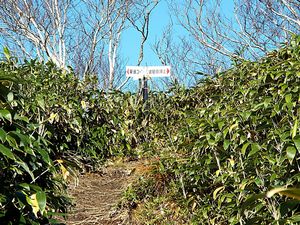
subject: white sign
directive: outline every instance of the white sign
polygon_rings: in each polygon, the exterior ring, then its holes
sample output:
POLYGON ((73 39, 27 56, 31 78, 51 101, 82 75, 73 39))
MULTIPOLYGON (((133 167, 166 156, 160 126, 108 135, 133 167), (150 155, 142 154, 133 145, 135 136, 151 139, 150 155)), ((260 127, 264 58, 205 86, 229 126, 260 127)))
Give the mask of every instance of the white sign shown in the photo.
POLYGON ((169 77, 171 72, 171 67, 169 66, 126 66, 126 76, 128 77, 132 77, 135 79, 141 79, 144 77, 148 78, 151 77, 169 77))

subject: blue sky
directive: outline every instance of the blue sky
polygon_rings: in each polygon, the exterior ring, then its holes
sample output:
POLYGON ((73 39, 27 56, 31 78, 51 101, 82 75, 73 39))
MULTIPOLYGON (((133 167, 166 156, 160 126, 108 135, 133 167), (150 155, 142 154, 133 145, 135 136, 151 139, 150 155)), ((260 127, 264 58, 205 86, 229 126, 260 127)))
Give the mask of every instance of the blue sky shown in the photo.
MULTIPOLYGON (((170 15, 168 6, 165 0, 161 0, 161 1, 154 10, 151 15, 149 29, 149 37, 145 45, 144 52, 144 59, 141 65, 162 65, 156 55, 152 52, 151 46, 155 43, 156 39, 160 38, 164 29, 169 23, 171 15, 170 15)), ((127 62, 126 65, 136 65, 138 60, 140 37, 138 32, 131 27, 123 32, 122 36, 120 52, 127 62)), ((233 5, 233 0, 227 0, 223 2, 222 9, 229 17, 232 13, 233 5)), ((175 26, 173 31, 180 35, 184 33, 184 30, 178 26, 175 26)), ((174 21, 175 25, 176 25, 176 21, 174 21)), ((177 1, 180 2, 180 0, 177 1)))
MULTIPOLYGON (((144 49, 144 59, 141 65, 161 65, 158 59, 152 51, 151 46, 155 41, 156 39, 160 38, 164 28, 168 25, 170 17, 169 16, 168 7, 165 1, 162 0, 157 6, 154 10, 151 15, 149 27, 149 36, 144 49)), ((121 46, 120 52, 127 62, 127 65, 136 65, 138 60, 140 41, 140 36, 138 32, 132 28, 128 28, 130 29, 125 30, 122 35, 121 46)))
MULTIPOLYGON (((161 38, 164 30, 170 22, 172 14, 169 12, 169 8, 166 0, 161 0, 161 1, 154 10, 151 15, 149 27, 149 36, 144 48, 144 59, 142 62, 141 66, 160 66, 161 62, 155 54, 152 49, 152 47, 156 40, 161 38)), ((125 60, 125 66, 133 66, 137 65, 140 43, 140 36, 138 32, 132 28, 128 28, 122 33, 120 49, 119 49, 121 57, 125 60)), ((186 34, 185 30, 179 26, 175 18, 173 18, 173 35, 177 35, 172 37, 173 42, 179 41, 178 35, 179 36, 186 34)), ((223 0, 222 11, 229 17, 233 15, 233 0, 223 0)), ((154 78, 153 81, 155 81, 155 87, 153 82, 149 82, 149 86, 151 90, 155 89, 156 90, 160 89, 161 90, 166 89, 161 79, 166 79, 164 78, 154 78)), ((125 90, 136 90, 138 83, 137 81, 131 79, 125 87, 125 90)), ((182 3, 182 0, 175 0, 179 2, 177 3, 182 3)), ((125 78, 125 70, 124 68, 124 80, 125 78)))

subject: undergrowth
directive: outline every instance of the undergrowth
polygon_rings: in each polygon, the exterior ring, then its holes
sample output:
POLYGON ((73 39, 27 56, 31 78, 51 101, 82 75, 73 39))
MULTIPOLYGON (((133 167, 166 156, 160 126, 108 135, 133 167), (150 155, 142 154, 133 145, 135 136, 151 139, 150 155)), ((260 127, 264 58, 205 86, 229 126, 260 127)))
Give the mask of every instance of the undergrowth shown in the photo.
MULTIPOLYGON (((143 221, 152 220, 156 214, 163 223, 167 220, 157 211, 157 207, 163 207, 164 203, 161 199, 169 199, 183 209, 181 216, 188 219, 187 224, 297 224, 300 220, 299 201, 278 196, 269 198, 265 195, 267 191, 278 186, 292 187, 299 187, 299 169, 300 135, 299 131, 300 61, 300 36, 295 36, 288 45, 281 49, 272 52, 257 62, 243 61, 234 61, 235 65, 229 70, 211 77, 204 77, 196 87, 188 89, 180 87, 175 87, 168 93, 153 93, 149 100, 150 111, 147 117, 150 136, 148 146, 151 146, 154 156, 161 158, 156 164, 156 175, 163 177, 166 191, 146 198, 140 201, 145 207, 150 207, 149 211, 145 210, 143 221)), ((151 192, 148 187, 144 189, 145 193, 151 192)), ((139 184, 136 192, 141 193, 139 184)))
POLYGON ((94 170, 108 158, 119 157, 128 157, 133 159, 146 156, 152 158, 153 165, 138 183, 134 184, 125 192, 123 205, 135 209, 135 219, 146 224, 296 224, 300 221, 299 202, 280 196, 270 198, 265 195, 267 191, 278 186, 297 187, 299 183, 300 131, 299 127, 300 113, 300 36, 295 36, 288 45, 255 62, 245 61, 234 61, 234 66, 229 70, 211 77, 204 77, 197 86, 187 89, 176 85, 167 92, 151 93, 148 102, 143 105, 134 94, 116 91, 104 92, 98 89, 97 79, 91 75, 82 80, 78 79, 71 69, 66 70, 57 68, 52 62, 42 63, 35 60, 29 60, 21 63, 11 56, 7 48, 4 52, 6 58, 0 62, 0 177, 2 185, 0 189, 0 222, 4 224, 46 224, 52 222, 53 214, 66 212, 71 203, 64 192, 68 175, 79 168, 83 171, 94 170))

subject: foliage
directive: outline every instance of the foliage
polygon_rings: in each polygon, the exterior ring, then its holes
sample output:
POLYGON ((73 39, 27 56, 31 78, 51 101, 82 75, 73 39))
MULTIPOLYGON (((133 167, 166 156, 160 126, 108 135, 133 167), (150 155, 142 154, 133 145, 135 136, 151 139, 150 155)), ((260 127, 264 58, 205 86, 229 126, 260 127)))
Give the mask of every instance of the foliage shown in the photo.
POLYGON ((279 188, 275 188, 271 190, 266 193, 266 196, 269 197, 269 198, 278 193, 278 194, 283 195, 294 198, 295 199, 300 200, 300 189, 296 188, 291 188, 281 187, 277 187, 279 188))
MULTIPOLYGON (((0 223, 47 223, 51 217, 50 212, 65 212, 69 203, 61 191, 65 189, 63 180, 75 165, 82 165, 94 169, 108 157, 121 156, 137 157, 138 155, 155 157, 154 173, 128 189, 125 195, 130 204, 143 204, 151 210, 156 210, 164 199, 176 206, 176 216, 168 214, 167 218, 175 218, 197 224, 296 224, 300 221, 299 202, 277 195, 269 198, 270 193, 279 193, 289 196, 294 195, 299 182, 300 129, 299 125, 300 49, 300 38, 296 35, 286 47, 270 53, 257 62, 243 61, 234 61, 234 67, 226 72, 203 78, 195 88, 187 89, 176 85, 168 93, 151 93, 146 106, 135 102, 135 96, 128 93, 99 91, 96 78, 88 77, 82 80, 77 79, 73 72, 59 69, 51 62, 43 63, 32 60, 20 64, 5 50, 6 61, 1 62, 0 106, 0 163, 1 167, 0 178, 3 184, 0 190, 0 223)), ((155 224, 154 214, 150 212, 143 214, 155 224)))
POLYGON ((0 224, 45 224, 49 223, 54 212, 65 212, 70 201, 65 196, 64 190, 66 189, 65 183, 61 178, 59 164, 63 164, 63 161, 54 160, 50 157, 53 151, 50 147, 50 143, 38 131, 42 125, 40 122, 22 114, 22 109, 24 106, 24 100, 19 94, 18 86, 20 82, 22 74, 16 66, 16 60, 10 56, 8 49, 4 49, 4 53, 6 57, 6 61, 0 63, 0 167, 0 179, 1 183, 0 192, 0 224))
POLYGON ((98 89, 97 78, 90 76, 83 80, 79 80, 72 71, 68 72, 58 68, 51 62, 43 63, 36 60, 30 60, 20 64, 15 58, 11 57, 9 51, 5 48, 4 53, 6 60, 1 62, 0 107, 0 122, 1 126, 0 133, 1 140, 0 147, 1 170, 0 177, 2 181, 0 209, 1 218, 0 222, 7 223, 47 223, 51 217, 50 212, 65 212, 70 204, 69 200, 63 196, 63 190, 67 190, 65 181, 70 173, 80 165, 91 170, 97 169, 100 163, 109 157, 124 156, 136 157, 133 147, 143 139, 136 133, 143 129, 137 126, 141 119, 141 106, 136 107, 133 96, 129 93, 114 92, 106 93, 98 89))
POLYGON ((133 133, 128 128, 134 126, 135 116, 133 96, 128 93, 114 92, 110 93, 106 93, 98 89, 97 79, 91 76, 87 77, 83 80, 79 80, 73 72, 67 72, 58 68, 51 62, 45 63, 40 63, 35 60, 31 60, 26 62, 19 68, 26 82, 21 85, 21 90, 22 96, 27 102, 23 109, 24 115, 32 117, 35 120, 39 120, 43 125, 40 131, 47 130, 42 135, 49 140, 55 149, 55 157, 70 159, 78 165, 84 163, 86 167, 92 169, 107 158, 113 156, 134 155, 131 146, 132 141, 137 141, 133 133))
POLYGON ((151 134, 149 146, 153 149, 154 154, 158 154, 161 160, 158 173, 164 174, 169 182, 169 195, 189 209, 191 218, 190 223, 200 224, 296 224, 300 218, 298 201, 292 200, 285 201, 285 197, 262 198, 269 189, 280 186, 298 186, 299 180, 299 167, 298 163, 300 148, 299 118, 300 54, 300 37, 296 35, 286 47, 269 53, 266 57, 256 62, 244 61, 236 61, 233 68, 223 73, 217 74, 213 77, 203 78, 196 87, 187 90, 177 86, 168 94, 158 93, 150 97, 150 111, 147 116, 149 127, 148 133, 151 134))

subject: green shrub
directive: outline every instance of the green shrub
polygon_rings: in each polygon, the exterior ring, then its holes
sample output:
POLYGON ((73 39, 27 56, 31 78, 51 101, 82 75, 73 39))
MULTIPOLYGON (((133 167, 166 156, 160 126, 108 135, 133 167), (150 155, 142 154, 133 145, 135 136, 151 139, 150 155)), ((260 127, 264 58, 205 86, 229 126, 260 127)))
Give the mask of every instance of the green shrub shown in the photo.
POLYGON ((297 187, 299 182, 300 132, 299 128, 300 64, 300 37, 295 36, 289 45, 277 51, 272 52, 257 62, 244 61, 238 63, 231 69, 215 76, 205 78, 195 87, 187 90, 175 87, 170 94, 160 94, 150 103, 152 110, 148 117, 153 141, 150 145, 155 148, 154 152, 160 155, 161 161, 160 172, 169 175, 171 179, 170 185, 173 189, 170 194, 183 206, 188 207, 192 218, 190 223, 213 224, 286 224, 291 217, 295 218, 299 217, 298 202, 292 201, 286 202, 283 197, 269 198, 259 198, 271 188, 284 185, 297 187))
POLYGON ((0 180, 2 185, 0 189, 0 223, 9 224, 48 224, 54 212, 66 213, 70 203, 63 190, 66 190, 66 177, 76 167, 83 164, 86 168, 95 169, 107 158, 117 156, 137 156, 133 148, 141 140, 135 129, 137 125, 136 121, 140 114, 140 108, 135 105, 134 96, 129 93, 114 92, 108 93, 98 90, 97 78, 90 76, 83 80, 79 80, 72 71, 68 72, 58 68, 51 62, 43 63, 33 60, 18 63, 16 59, 10 56, 9 50, 5 49, 6 60, 0 61, 0 169, 0 180))
POLYGON ((131 146, 132 140, 136 141, 133 130, 128 128, 133 126, 135 117, 136 116, 133 101, 134 96, 128 93, 114 92, 110 93, 106 93, 98 89, 98 80, 94 77, 88 77, 83 80, 79 80, 73 72, 67 72, 57 68, 51 61, 45 64, 32 60, 22 64, 19 68, 26 82, 21 85, 21 93, 26 102, 23 111, 24 115, 30 116, 35 120, 40 120, 43 125, 44 132, 43 136, 50 141, 55 152, 55 157, 75 160, 77 164, 84 163, 86 167, 93 168, 103 161, 108 157, 130 155, 134 155, 131 146))
POLYGON ((61 175, 60 166, 61 162, 50 159, 53 151, 50 147, 49 141, 39 134, 38 130, 42 128, 42 123, 22 114, 22 108, 24 105, 24 99, 20 98, 18 86, 22 75, 16 66, 16 60, 10 57, 9 51, 5 48, 6 61, 0 63, 0 167, 0 180, 1 184, 0 189, 0 224, 45 224, 49 223, 53 213, 58 212, 65 212, 70 202, 63 191, 66 187, 61 175))

